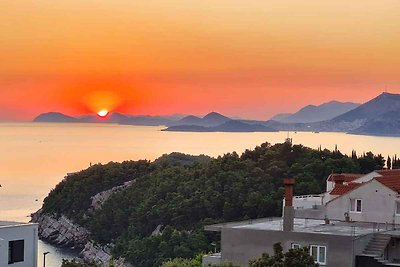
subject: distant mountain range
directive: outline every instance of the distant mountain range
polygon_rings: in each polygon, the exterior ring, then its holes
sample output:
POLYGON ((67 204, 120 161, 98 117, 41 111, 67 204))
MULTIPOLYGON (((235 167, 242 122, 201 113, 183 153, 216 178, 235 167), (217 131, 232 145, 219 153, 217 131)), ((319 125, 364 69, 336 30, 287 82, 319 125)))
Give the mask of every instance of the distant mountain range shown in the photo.
POLYGON ((246 123, 236 120, 230 120, 225 122, 219 125, 215 126, 211 126, 207 127, 208 126, 190 125, 184 125, 170 126, 162 131, 169 131, 192 132, 273 132, 277 131, 277 130, 267 126, 259 124, 250 124, 246 123))
POLYGON ((310 105, 303 108, 293 114, 279 114, 267 121, 262 121, 235 119, 230 118, 215 112, 212 112, 203 117, 193 116, 174 115, 170 116, 135 116, 118 113, 113 113, 105 118, 100 118, 96 115, 88 115, 77 117, 68 116, 61 113, 53 112, 42 114, 33 120, 37 122, 80 123, 115 123, 129 125, 147 125, 151 126, 162 125, 168 126, 164 131, 201 132, 261 132, 284 131, 328 131, 343 132, 355 134, 390 136, 400 136, 400 94, 383 93, 371 100, 361 105, 349 102, 344 103, 333 101, 317 106, 310 105))
POLYGON ((343 131, 356 134, 379 135, 400 136, 400 94, 383 93, 375 98, 358 107, 327 122, 321 123, 321 129, 335 129, 339 131, 343 131))
POLYGON ((167 125, 172 122, 181 120, 185 115, 156 116, 137 116, 127 115, 115 112, 116 113, 110 113, 107 117, 103 118, 93 114, 76 117, 69 116, 58 112, 50 112, 48 113, 41 114, 34 119, 33 122, 68 123, 112 123, 126 125, 135 125, 154 126, 167 125))
POLYGON ((347 112, 332 119, 320 122, 306 123, 284 123, 271 120, 266 122, 265 125, 275 129, 289 131, 287 130, 300 131, 319 131, 324 132, 331 131, 367 135, 390 136, 400 136, 400 120, 399 116, 400 112, 400 94, 383 93, 375 98, 347 112))
POLYGON ((234 120, 230 118, 215 112, 211 112, 205 116, 201 118, 202 117, 192 116, 194 115, 187 116, 177 121, 172 122, 167 124, 169 126, 189 125, 193 125, 207 127, 213 127, 218 126, 232 120, 234 120))
POLYGON ((358 107, 360 104, 349 102, 345 102, 331 101, 317 106, 313 105, 309 105, 302 108, 295 113, 284 113, 278 114, 272 117, 271 120, 288 123, 305 123, 318 122, 332 119, 358 107))

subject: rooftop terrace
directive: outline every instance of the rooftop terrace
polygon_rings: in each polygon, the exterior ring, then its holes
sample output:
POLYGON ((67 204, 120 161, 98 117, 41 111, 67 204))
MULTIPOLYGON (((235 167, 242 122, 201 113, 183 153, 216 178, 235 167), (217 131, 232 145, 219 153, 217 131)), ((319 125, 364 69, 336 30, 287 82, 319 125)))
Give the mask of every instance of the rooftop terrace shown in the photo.
MULTIPOLYGON (((348 223, 339 221, 334 221, 329 224, 325 224, 324 220, 310 219, 300 219, 296 218, 294 222, 294 228, 293 232, 312 233, 346 236, 359 236, 380 231, 392 230, 394 227, 391 225, 379 224, 375 223, 353 222, 348 223)), ((210 225, 205 227, 205 230, 212 231, 220 231, 224 228, 247 229, 274 231, 282 231, 283 222, 282 218, 263 218, 265 219, 250 220, 238 222, 220 224, 210 225)))

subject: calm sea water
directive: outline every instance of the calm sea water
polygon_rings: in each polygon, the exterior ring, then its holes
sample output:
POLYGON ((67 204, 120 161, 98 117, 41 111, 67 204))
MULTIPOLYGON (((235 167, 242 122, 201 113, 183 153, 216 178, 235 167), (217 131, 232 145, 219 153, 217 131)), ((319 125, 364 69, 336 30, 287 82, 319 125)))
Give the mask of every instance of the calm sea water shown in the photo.
MULTIPOLYGON (((5 123, 0 123, 0 193, 0 220, 29 221, 28 215, 41 207, 43 199, 47 194, 68 172, 72 172, 87 168, 92 163, 106 163, 110 161, 116 161, 146 159, 153 160, 163 154, 176 151, 192 154, 206 154, 212 156, 217 156, 227 152, 235 151, 239 153, 267 141, 271 143, 283 142, 287 136, 288 132, 266 133, 192 133, 164 132, 160 131, 163 127, 133 126, 86 124, 5 123)), ((336 143, 340 151, 349 154, 354 149, 359 153, 370 151, 386 155, 400 154, 400 137, 378 137, 351 135, 340 133, 329 133, 291 132, 290 136, 295 144, 301 144, 314 148, 320 147, 334 149, 336 143)), ((69 258, 74 256, 41 242, 41 250, 47 250, 52 252, 47 259, 52 262, 51 266, 59 266, 62 257, 69 258)))

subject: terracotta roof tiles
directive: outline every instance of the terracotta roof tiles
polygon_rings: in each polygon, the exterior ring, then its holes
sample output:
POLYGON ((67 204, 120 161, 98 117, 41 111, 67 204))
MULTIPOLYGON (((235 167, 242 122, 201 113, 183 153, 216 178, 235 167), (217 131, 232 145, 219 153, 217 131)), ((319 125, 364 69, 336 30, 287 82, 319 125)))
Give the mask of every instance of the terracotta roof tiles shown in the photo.
POLYGON ((345 182, 350 182, 359 178, 365 175, 363 174, 356 174, 346 173, 343 173, 339 174, 333 174, 329 175, 328 180, 329 181, 334 181, 335 177, 341 176, 340 177, 344 179, 342 180, 345 182))
POLYGON ((400 175, 392 175, 388 176, 376 177, 375 179, 384 185, 388 187, 394 191, 400 193, 400 175))
POLYGON ((375 171, 378 173, 383 176, 391 176, 395 175, 400 176, 400 169, 393 169, 391 170, 381 170, 375 171))
POLYGON ((342 184, 337 184, 330 193, 332 195, 343 195, 357 188, 363 184, 361 183, 350 183, 346 185, 342 184))

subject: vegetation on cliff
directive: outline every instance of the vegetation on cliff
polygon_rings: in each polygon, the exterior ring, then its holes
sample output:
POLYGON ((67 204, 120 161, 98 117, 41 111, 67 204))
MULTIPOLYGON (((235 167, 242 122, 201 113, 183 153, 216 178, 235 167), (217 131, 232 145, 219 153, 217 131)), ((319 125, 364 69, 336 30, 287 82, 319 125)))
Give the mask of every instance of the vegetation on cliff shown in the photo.
POLYGON ((205 224, 281 215, 281 210, 283 193, 282 178, 287 177, 296 177, 295 194, 310 194, 323 192, 327 176, 333 172, 367 173, 374 169, 384 168, 385 162, 382 156, 369 153, 357 158, 355 151, 351 156, 343 155, 340 151, 316 150, 297 145, 283 144, 272 145, 265 143, 252 150, 247 150, 241 156, 234 152, 214 159, 200 160, 189 157, 174 161, 175 156, 167 160, 157 161, 161 164, 144 161, 116 163, 97 165, 68 177, 57 186, 44 201, 43 212, 64 214, 88 229, 96 242, 103 244, 113 244, 113 255, 117 257, 122 256, 136 266, 146 267, 159 266, 168 259, 179 258, 192 258, 199 253, 213 250, 211 243, 218 242, 219 238, 216 234, 202 231, 205 224), (132 179, 136 179, 135 185, 115 194, 104 203, 102 209, 90 210, 91 196, 132 179), (193 164, 187 164, 188 159, 193 160, 193 164), (161 233, 154 229, 161 229, 161 233))

